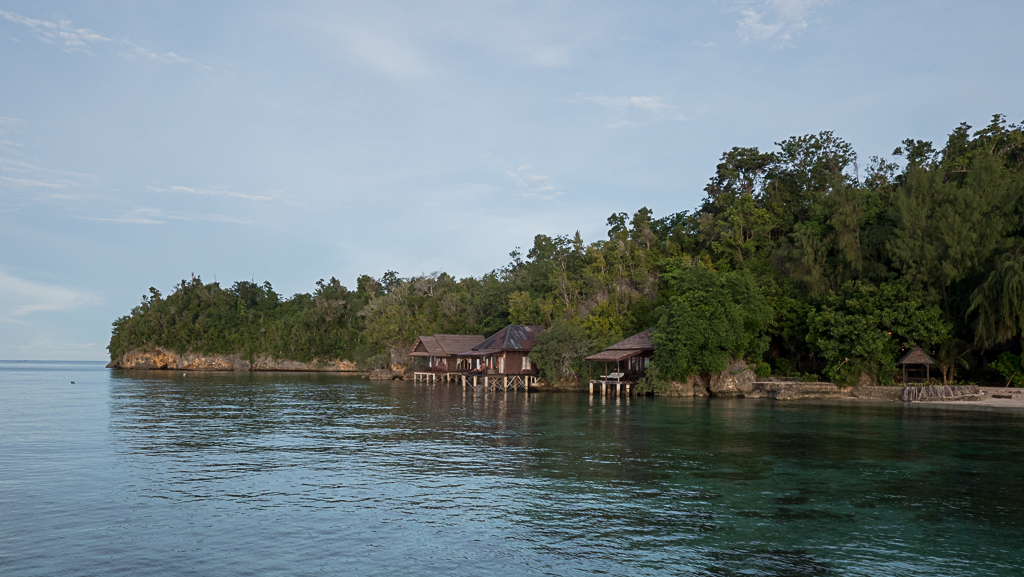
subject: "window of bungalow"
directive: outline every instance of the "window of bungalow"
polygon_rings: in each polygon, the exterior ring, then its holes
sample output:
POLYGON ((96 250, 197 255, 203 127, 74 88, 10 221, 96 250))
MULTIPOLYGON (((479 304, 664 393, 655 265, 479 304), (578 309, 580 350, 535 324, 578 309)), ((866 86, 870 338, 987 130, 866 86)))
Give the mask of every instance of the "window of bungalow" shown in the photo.
POLYGON ((531 366, 530 365, 530 361, 528 357, 529 356, 524 355, 522 358, 522 362, 521 369, 524 370, 530 370, 531 366))

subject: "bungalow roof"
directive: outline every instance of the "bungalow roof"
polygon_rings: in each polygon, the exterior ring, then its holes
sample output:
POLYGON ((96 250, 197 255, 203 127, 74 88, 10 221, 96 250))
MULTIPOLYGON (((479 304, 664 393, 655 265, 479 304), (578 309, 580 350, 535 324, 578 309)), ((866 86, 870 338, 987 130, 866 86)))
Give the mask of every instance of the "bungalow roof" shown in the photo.
POLYGON ((655 328, 650 328, 627 338, 606 348, 605 350, 654 350, 655 348, 652 338, 655 328))
POLYGON ((459 354, 468 350, 485 338, 481 335, 462 335, 436 334, 429 336, 419 336, 413 346, 410 356, 424 357, 429 356, 441 357, 459 354))
POLYGON ((897 363, 901 365, 911 364, 932 365, 936 365, 938 364, 919 347, 915 347, 904 355, 897 363))
POLYGON ((469 351, 463 354, 467 356, 474 356, 510 350, 521 351, 530 351, 535 345, 537 337, 543 329, 539 326, 533 325, 509 325, 475 346, 469 351))
POLYGON ((438 344, 444 351, 448 355, 456 355, 468 351, 484 340, 483 335, 465 335, 443 334, 435 334, 434 337, 438 344))
POLYGON ((641 354, 646 351, 638 349, 619 349, 617 350, 607 349, 605 350, 585 358, 587 361, 602 362, 617 362, 641 354))
POLYGON ((593 355, 586 357, 584 360, 598 362, 617 362, 644 352, 655 350, 652 338, 654 327, 631 336, 608 347, 602 351, 593 355))

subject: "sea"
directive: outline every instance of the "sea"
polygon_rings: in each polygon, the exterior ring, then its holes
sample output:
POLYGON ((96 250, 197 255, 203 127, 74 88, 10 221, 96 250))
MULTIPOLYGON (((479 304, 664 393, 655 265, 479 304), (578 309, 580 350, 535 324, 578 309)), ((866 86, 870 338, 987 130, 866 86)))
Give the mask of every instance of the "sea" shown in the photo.
POLYGON ((380 382, 328 373, 237 373, 110 370, 102 363, 0 361, 0 576, 418 575, 475 576, 554 575, 835 576, 1024 576, 1024 412, 946 405, 835 401, 778 402, 756 399, 613 397, 575 393, 465 390, 457 385, 380 382))

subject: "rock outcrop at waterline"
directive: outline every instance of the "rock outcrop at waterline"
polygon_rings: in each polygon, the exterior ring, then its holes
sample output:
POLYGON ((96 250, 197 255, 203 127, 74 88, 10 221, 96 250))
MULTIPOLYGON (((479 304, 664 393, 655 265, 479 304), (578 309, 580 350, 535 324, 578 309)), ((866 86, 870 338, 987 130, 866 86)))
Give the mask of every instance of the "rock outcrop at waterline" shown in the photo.
POLYGON ((702 397, 728 397, 761 398, 783 401, 814 399, 863 399, 910 402, 923 401, 969 401, 981 399, 984 395, 977 386, 925 386, 913 387, 877 386, 864 374, 855 387, 840 387, 836 384, 824 382, 799 382, 794 379, 772 377, 765 380, 757 380, 756 375, 744 361, 738 360, 730 363, 727 369, 720 374, 692 376, 681 382, 671 382, 668 391, 662 394, 669 396, 702 397))
POLYGON ((125 369, 239 371, 309 371, 332 372, 356 372, 357 368, 352 361, 336 359, 323 361, 315 359, 309 363, 272 358, 264 354, 251 361, 236 354, 227 355, 190 353, 180 354, 159 347, 148 351, 132 351, 109 363, 106 368, 118 368, 125 369))
POLYGON ((669 391, 664 394, 668 396, 703 396, 726 397, 745 397, 754 396, 755 372, 742 360, 735 360, 730 363, 725 371, 719 374, 709 375, 693 375, 687 378, 685 382, 671 382, 669 391))

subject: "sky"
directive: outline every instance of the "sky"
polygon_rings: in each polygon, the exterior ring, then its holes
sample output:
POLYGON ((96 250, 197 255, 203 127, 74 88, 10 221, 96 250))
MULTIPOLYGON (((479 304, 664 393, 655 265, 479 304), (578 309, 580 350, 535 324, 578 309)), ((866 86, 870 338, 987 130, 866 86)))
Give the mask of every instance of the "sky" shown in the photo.
POLYGON ((905 137, 942 142, 961 121, 980 129, 998 112, 1013 122, 1024 120, 1024 1, 725 0, 697 2, 531 2, 509 1, 364 2, 156 1, 62 2, 0 0, 0 359, 106 360, 111 321, 130 312, 152 285, 166 294, 192 275, 227 286, 238 280, 268 281, 283 295, 312 291, 317 280, 336 277, 352 289, 359 274, 409 276, 443 270, 458 277, 479 276, 508 263, 511 250, 531 247, 535 235, 581 234, 587 242, 605 238, 608 215, 650 207, 657 217, 697 207, 721 154, 735 145, 769 149, 787 137, 830 130, 856 147, 861 167, 873 156, 888 157, 905 137))

